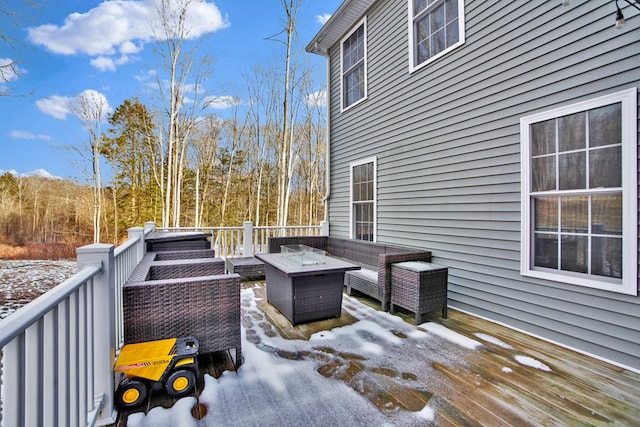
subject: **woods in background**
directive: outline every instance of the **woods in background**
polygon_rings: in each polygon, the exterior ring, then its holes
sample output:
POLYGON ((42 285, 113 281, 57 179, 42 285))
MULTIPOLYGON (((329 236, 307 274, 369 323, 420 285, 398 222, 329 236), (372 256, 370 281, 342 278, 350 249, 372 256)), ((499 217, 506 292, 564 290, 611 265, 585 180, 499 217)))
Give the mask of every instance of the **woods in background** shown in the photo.
POLYGON ((88 90, 77 96, 68 107, 86 131, 88 138, 73 145, 84 161, 86 183, 36 177, 19 177, 7 173, 0 178, 0 242, 18 245, 30 242, 63 242, 78 246, 90 242, 120 243, 129 228, 151 220, 164 227, 239 226, 246 220, 258 225, 314 225, 324 219, 326 131, 324 91, 313 91, 312 69, 303 62, 303 53, 296 45, 295 19, 303 0, 280 0, 286 19, 281 32, 266 39, 283 44, 283 55, 269 69, 258 66, 239 78, 246 83, 247 100, 230 96, 214 97, 207 92, 205 83, 212 70, 210 58, 198 56, 198 42, 190 39, 187 18, 193 0, 159 0, 158 8, 157 46, 155 50, 158 63, 149 65, 156 80, 155 96, 147 104, 133 96, 111 111, 106 99, 88 90), (212 106, 224 107, 224 115, 211 114, 212 106))

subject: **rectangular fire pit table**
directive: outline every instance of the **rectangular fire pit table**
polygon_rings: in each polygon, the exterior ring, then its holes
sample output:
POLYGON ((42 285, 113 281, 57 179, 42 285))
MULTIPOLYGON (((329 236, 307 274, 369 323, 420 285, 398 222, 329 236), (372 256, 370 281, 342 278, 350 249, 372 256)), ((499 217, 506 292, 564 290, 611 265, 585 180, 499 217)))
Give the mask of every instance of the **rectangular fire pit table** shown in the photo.
POLYGON ((307 322, 341 316, 341 305, 345 271, 360 269, 359 265, 327 256, 315 249, 299 245, 292 245, 292 247, 282 247, 283 253, 259 254, 255 256, 265 263, 267 297, 268 301, 274 306, 294 325, 307 322))

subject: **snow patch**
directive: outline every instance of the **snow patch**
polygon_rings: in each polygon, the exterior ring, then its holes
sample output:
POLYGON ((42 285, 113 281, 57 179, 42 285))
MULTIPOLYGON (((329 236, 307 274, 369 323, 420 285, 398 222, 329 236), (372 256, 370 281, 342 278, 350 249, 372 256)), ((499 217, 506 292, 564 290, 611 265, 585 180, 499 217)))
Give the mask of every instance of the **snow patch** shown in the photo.
POLYGON ((488 342, 503 348, 505 349, 514 350, 514 348, 508 344, 503 342, 499 339, 487 334, 481 333, 475 333, 474 335, 480 339, 484 341, 488 342))
POLYGON ((443 338, 469 349, 476 349, 483 345, 478 342, 463 335, 453 331, 441 325, 431 322, 420 325, 428 331, 443 338))
POLYGON ((516 355, 515 358, 520 364, 531 367, 541 370, 549 372, 553 372, 552 371, 548 366, 541 362, 535 359, 528 356, 516 355))

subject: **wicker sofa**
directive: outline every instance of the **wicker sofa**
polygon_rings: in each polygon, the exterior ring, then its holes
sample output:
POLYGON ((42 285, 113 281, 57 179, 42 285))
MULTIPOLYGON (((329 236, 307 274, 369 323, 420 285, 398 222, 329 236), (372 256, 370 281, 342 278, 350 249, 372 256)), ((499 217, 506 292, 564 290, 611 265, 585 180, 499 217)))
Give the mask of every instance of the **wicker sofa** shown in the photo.
MULTIPOLYGON (((242 364, 240 313, 240 276, 236 274, 225 274, 224 260, 211 257, 179 259, 185 254, 167 255, 168 251, 162 253, 170 258, 151 252, 146 254, 123 287, 123 306, 124 340, 125 344, 163 339, 172 337, 193 336, 198 339, 201 353, 215 352, 235 348, 235 366, 242 364)), ((193 251, 192 256, 209 256, 199 251, 193 251)))
POLYGON ((331 256, 344 259, 361 265, 361 270, 347 271, 345 275, 345 285, 350 296, 354 290, 381 301, 382 310, 390 311, 391 289, 391 264, 407 261, 431 261, 431 252, 417 249, 386 244, 327 236, 287 236, 269 238, 269 253, 279 253, 281 245, 301 244, 324 250, 331 256))

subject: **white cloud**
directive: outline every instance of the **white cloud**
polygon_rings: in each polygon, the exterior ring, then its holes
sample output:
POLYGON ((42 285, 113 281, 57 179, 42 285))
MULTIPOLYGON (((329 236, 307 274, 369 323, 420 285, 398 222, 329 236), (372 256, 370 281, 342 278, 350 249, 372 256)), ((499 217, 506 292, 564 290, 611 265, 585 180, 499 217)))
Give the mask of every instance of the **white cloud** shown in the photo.
POLYGON ((323 107, 327 105, 327 96, 326 91, 318 91, 307 95, 307 100, 306 98, 307 105, 312 105, 321 106, 323 107))
POLYGON ((97 117, 104 119, 108 113, 112 112, 112 108, 108 102, 106 96, 98 91, 88 88, 74 97, 68 97, 55 95, 39 100, 35 102, 38 109, 43 113, 58 119, 65 120, 70 113, 81 119, 90 121, 97 117))
POLYGON ((20 75, 25 73, 27 71, 17 66, 13 60, 9 58, 0 58, 0 83, 13 81, 19 79, 20 75))
POLYGON ((317 15, 315 17, 317 22, 323 25, 330 19, 332 15, 327 13, 319 15, 317 15))
POLYGON ((80 93, 74 98, 70 100, 69 104, 70 112, 84 122, 92 122, 96 120, 103 120, 112 110, 105 95, 93 89, 87 89, 80 93))
POLYGON ((95 68, 101 71, 116 71, 116 66, 113 58, 105 56, 99 56, 90 60, 90 64, 95 68))
POLYGON ((0 175, 5 175, 3 174, 8 173, 16 177, 38 176, 46 178, 55 179, 62 179, 61 177, 53 175, 46 170, 41 168, 25 173, 20 173, 13 169, 9 170, 4 170, 0 169, 0 175))
POLYGON ((216 109, 227 109, 240 104, 240 99, 236 97, 230 96, 213 96, 206 99, 206 105, 211 108, 216 109))
MULTIPOLYGON (((160 0, 144 0, 138 1, 121 0, 117 1, 104 1, 94 8, 84 13, 73 13, 67 16, 62 25, 49 24, 30 28, 28 38, 34 44, 44 46, 53 53, 67 55, 82 53, 94 58, 91 63, 95 67, 104 71, 123 63, 122 59, 140 51, 146 42, 165 39, 167 35, 163 34, 158 11, 160 0), (110 63, 104 58, 119 55, 120 59, 110 63)), ((223 16, 215 4, 203 2, 192 2, 186 17, 188 32, 185 38, 192 39, 225 28, 229 25, 227 18, 223 16)), ((171 0, 170 5, 175 6, 181 2, 171 0)), ((169 17, 178 15, 169 13, 169 17)))
POLYGON ((45 114, 46 114, 58 119, 65 120, 67 115, 71 113, 69 106, 70 102, 72 98, 57 95, 53 95, 53 96, 35 101, 35 103, 38 109, 45 114))
POLYGON ((11 138, 21 139, 34 140, 36 139, 41 140, 45 140, 47 141, 52 139, 49 135, 45 135, 41 134, 36 135, 28 131, 19 130, 15 130, 10 133, 11 138))

